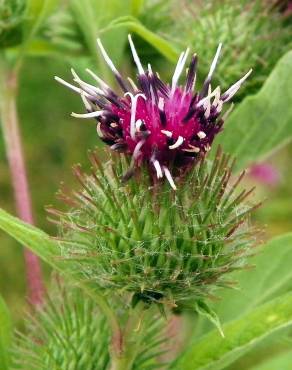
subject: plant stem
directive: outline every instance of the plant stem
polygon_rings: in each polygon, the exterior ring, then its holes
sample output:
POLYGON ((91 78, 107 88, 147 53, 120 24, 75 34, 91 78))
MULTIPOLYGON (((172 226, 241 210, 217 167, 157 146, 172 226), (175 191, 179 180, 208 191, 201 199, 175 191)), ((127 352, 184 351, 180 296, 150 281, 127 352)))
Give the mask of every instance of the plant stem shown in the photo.
MULTIPOLYGON (((2 76, 0 95, 1 103, 1 119, 7 155, 11 176, 17 212, 21 219, 29 223, 33 224, 33 219, 30 195, 28 185, 23 153, 18 121, 18 117, 16 103, 16 99, 18 87, 18 74, 16 70, 10 69, 4 64, 1 64, 0 72, 2 76)), ((44 289, 40 263, 38 257, 25 248, 24 253, 27 281, 29 302, 33 305, 38 305, 42 303, 43 299, 44 289)))
POLYGON ((145 311, 144 304, 141 302, 136 305, 137 306, 128 312, 128 318, 127 322, 123 331, 119 333, 120 337, 119 347, 115 346, 114 340, 112 343, 111 354, 111 365, 110 370, 131 370, 133 366, 139 347, 141 339, 144 328, 143 323, 143 318, 145 311))

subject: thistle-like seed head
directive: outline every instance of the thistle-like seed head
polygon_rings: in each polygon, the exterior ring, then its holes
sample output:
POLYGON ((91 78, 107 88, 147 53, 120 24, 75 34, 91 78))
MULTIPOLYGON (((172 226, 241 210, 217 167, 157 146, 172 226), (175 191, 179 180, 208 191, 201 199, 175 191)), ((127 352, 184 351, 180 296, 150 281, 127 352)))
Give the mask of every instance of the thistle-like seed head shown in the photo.
POLYGON ((74 80, 78 87, 71 85, 58 77, 57 80, 74 91, 80 93, 87 111, 85 114, 71 114, 76 117, 87 118, 95 118, 97 122, 97 132, 102 141, 109 145, 112 150, 132 155, 130 169, 126 174, 126 178, 133 173, 133 169, 143 163, 147 164, 158 179, 165 177, 169 182, 173 189, 177 189, 171 174, 173 169, 184 169, 195 163, 209 151, 215 137, 222 128, 226 114, 222 114, 223 105, 231 100, 242 84, 250 74, 252 70, 222 94, 218 85, 212 92, 211 81, 221 50, 220 43, 201 91, 195 93, 194 89, 196 78, 197 56, 193 54, 187 73, 186 81, 184 86, 179 86, 179 79, 184 69, 189 53, 189 49, 181 53, 170 84, 166 84, 162 81, 157 73, 153 71, 150 64, 145 70, 140 61, 130 35, 129 40, 134 60, 138 68, 137 85, 130 79, 124 80, 107 54, 99 39, 98 45, 105 60, 113 72, 124 94, 120 97, 103 81, 91 71, 87 70, 91 76, 97 83, 98 88, 84 81, 72 70, 74 80))
POLYGON ((120 179, 128 165, 127 156, 114 155, 108 163, 101 164, 96 154, 91 154, 92 173, 88 175, 81 172, 79 167, 75 167, 75 174, 83 190, 74 192, 73 198, 62 192, 60 197, 71 205, 67 213, 49 209, 50 214, 57 216, 57 222, 60 228, 60 248, 62 256, 83 279, 106 293, 130 296, 136 301, 141 299, 148 303, 154 302, 178 309, 191 306, 198 300, 210 297, 216 287, 230 285, 225 278, 226 273, 245 266, 247 256, 252 253, 252 247, 255 241, 254 232, 249 226, 249 215, 255 207, 244 202, 252 191, 236 191, 243 175, 236 180, 231 180, 232 164, 229 157, 221 153, 220 148, 212 165, 208 164, 203 158, 182 178, 177 178, 178 188, 177 192, 173 192, 168 185, 157 183, 147 171, 147 167, 135 175, 135 178, 121 185, 120 179))

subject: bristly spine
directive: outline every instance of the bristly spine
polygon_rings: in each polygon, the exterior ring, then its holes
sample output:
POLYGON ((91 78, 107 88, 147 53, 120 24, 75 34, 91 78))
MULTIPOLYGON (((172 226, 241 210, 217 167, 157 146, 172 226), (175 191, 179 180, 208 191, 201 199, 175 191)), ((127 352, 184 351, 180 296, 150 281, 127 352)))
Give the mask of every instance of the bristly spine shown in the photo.
POLYGON ((82 280, 95 284, 99 290, 109 293, 137 298, 156 303, 160 306, 179 309, 194 306, 197 300, 210 298, 217 286, 229 286, 230 282, 225 277, 227 273, 246 266, 248 256, 252 254, 256 239, 255 230, 249 224, 250 213, 260 204, 253 205, 248 200, 254 189, 237 191, 245 172, 235 181, 231 175, 234 162, 219 149, 211 166, 203 157, 187 173, 185 177, 171 186, 179 189, 174 193, 167 184, 159 184, 156 178, 160 179, 163 173, 172 181, 168 168, 153 160, 156 176, 149 176, 146 163, 143 170, 134 174, 135 178, 125 183, 121 183, 120 178, 129 166, 129 158, 125 155, 112 154, 111 160, 106 163, 101 162, 96 153, 89 154, 92 167, 91 174, 84 174, 78 166, 74 168, 74 173, 82 189, 73 193, 73 197, 66 192, 60 193, 61 197, 69 206, 69 211, 61 212, 51 208, 48 211, 60 228, 59 238, 61 256, 79 275, 82 280))

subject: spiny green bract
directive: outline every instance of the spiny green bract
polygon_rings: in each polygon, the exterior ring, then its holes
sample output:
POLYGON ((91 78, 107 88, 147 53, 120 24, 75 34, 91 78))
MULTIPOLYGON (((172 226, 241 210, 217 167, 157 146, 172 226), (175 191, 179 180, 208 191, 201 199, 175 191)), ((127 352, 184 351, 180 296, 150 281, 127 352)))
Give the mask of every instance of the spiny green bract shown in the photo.
MULTIPOLYGON (((42 308, 32 315, 27 315, 25 333, 17 333, 13 351, 13 362, 12 369, 29 370, 105 370, 110 366, 109 344, 111 336, 106 319, 98 310, 95 303, 80 290, 71 286, 66 287, 62 284, 58 284, 57 289, 53 290, 42 308)), ((140 334, 141 338, 139 350, 134 362, 133 370, 161 369, 157 358, 165 349, 164 344, 167 340, 162 336, 163 321, 153 315, 151 319, 147 319, 140 334)))
POLYGON ((178 190, 174 192, 168 185, 151 178, 147 170, 141 170, 137 176, 122 184, 120 179, 129 165, 124 157, 113 157, 109 162, 101 164, 96 154, 91 155, 92 173, 88 175, 81 173, 80 168, 75 167, 75 173, 83 189, 75 192, 73 199, 63 192, 61 196, 71 207, 68 212, 62 212, 49 208, 50 213, 58 217, 57 223, 60 227, 60 254, 83 279, 95 284, 98 288, 107 293, 112 292, 120 294, 128 292, 132 294, 134 301, 143 300, 149 303, 154 302, 178 309, 188 306, 194 307, 200 301, 211 295, 216 286, 229 286, 231 282, 225 279, 226 273, 243 267, 255 241, 254 232, 249 227, 248 216, 255 206, 242 203, 250 195, 251 191, 237 192, 237 187, 243 175, 231 181, 231 169, 230 158, 219 150, 211 167, 203 159, 184 176, 179 176, 175 179, 178 190))

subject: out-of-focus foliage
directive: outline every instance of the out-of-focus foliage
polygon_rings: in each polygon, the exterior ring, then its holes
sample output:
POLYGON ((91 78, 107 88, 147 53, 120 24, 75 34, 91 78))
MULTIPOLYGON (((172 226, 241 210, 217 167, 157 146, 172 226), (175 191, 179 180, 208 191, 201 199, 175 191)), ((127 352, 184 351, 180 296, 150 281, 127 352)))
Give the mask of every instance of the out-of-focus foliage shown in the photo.
POLYGON ((251 368, 251 370, 279 370, 277 369, 285 370, 289 370, 291 369, 292 357, 292 351, 288 351, 279 354, 275 356, 272 356, 265 361, 263 361, 257 366, 251 368))
POLYGON ((262 88, 256 95, 250 96, 240 103, 230 117, 222 134, 218 136, 217 142, 221 144, 226 152, 237 158, 236 169, 241 170, 249 166, 254 162, 259 162, 282 146, 288 143, 292 138, 292 111, 291 107, 292 97, 292 78, 291 74, 292 64, 292 51, 290 51, 280 60, 262 88))
MULTIPOLYGON (((224 330, 224 324, 238 320, 262 305, 267 302, 272 302, 273 299, 287 293, 291 296, 291 287, 292 275, 291 271, 292 245, 292 234, 290 233, 274 238, 261 247, 260 253, 251 260, 253 267, 250 271, 238 272, 233 273, 232 277, 237 283, 238 289, 222 291, 220 295, 220 302, 213 303, 213 309, 215 306, 224 330), (273 260, 273 267, 269 266, 273 260)), ((284 342, 284 338, 291 341, 291 330, 281 334, 282 341, 276 335, 269 340, 261 342, 262 352, 269 353, 278 343, 278 348, 275 348, 275 353, 285 351, 289 350, 289 344, 283 346, 284 342)), ((193 339, 196 343, 199 338, 212 329, 212 327, 207 321, 201 319, 197 327, 193 339)), ((239 363, 235 363, 234 369, 238 369, 239 363)), ((275 316, 279 311, 275 310, 275 316)), ((246 355, 245 360, 247 359, 248 355, 246 355)), ((252 355, 256 358, 256 354, 252 355)), ((255 348, 254 352, 258 351, 255 348)))
POLYGON ((2 297, 0 295, 0 359, 1 369, 3 370, 7 370, 9 369, 10 361, 10 351, 12 335, 11 336, 12 325, 11 318, 9 310, 4 301, 2 297))
POLYGON ((290 233, 274 238, 261 247, 261 252, 250 261, 254 267, 249 273, 239 272, 233 274, 234 280, 238 282, 239 289, 222 292, 222 302, 217 303, 218 314, 223 322, 229 321, 242 315, 246 312, 250 311, 255 307, 273 298, 290 289, 292 278, 291 264, 292 254, 292 234, 290 233), (274 261, 273 266, 270 266, 270 261, 274 261))
POLYGON ((22 40, 23 33, 22 26, 22 22, 24 21, 25 17, 26 4, 25 0, 0 0, 0 49, 3 48, 19 44, 22 40))
POLYGON ((219 63, 214 83, 226 88, 234 83, 240 75, 244 74, 252 67, 254 71, 253 78, 248 80, 248 89, 243 90, 241 97, 258 90, 280 57, 292 47, 292 28, 291 19, 286 19, 280 12, 280 8, 276 6, 276 1, 256 0, 252 1, 246 0, 210 0, 204 1, 180 0, 173 2, 173 27, 169 28, 168 38, 176 41, 181 47, 190 46, 198 55, 200 59, 200 76, 205 76, 208 71, 210 61, 212 60, 219 42, 223 42, 223 56, 219 63))
POLYGON ((258 307, 236 320, 230 322, 222 326, 226 338, 221 338, 216 331, 212 331, 194 342, 182 356, 178 360, 172 368, 175 370, 218 370, 225 369, 248 350, 270 335, 281 329, 291 326, 292 322, 292 294, 289 292, 258 307))

